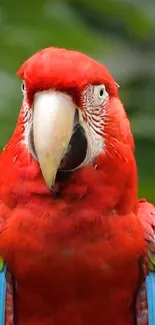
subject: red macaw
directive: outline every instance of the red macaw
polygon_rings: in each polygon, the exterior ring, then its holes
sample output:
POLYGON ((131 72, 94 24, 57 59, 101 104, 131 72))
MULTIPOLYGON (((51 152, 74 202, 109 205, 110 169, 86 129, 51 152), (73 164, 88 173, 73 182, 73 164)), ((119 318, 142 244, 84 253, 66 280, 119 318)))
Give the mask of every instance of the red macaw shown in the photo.
MULTIPOLYGON (((154 220, 147 207, 143 209, 144 203, 137 201, 137 170, 133 150, 134 143, 129 121, 119 97, 117 84, 105 67, 83 54, 73 51, 55 48, 48 48, 39 52, 26 61, 17 73, 23 80, 22 89, 24 97, 16 128, 12 137, 0 156, 0 213, 1 217, 0 254, 6 263, 14 279, 14 309, 15 325, 123 325, 134 325, 136 320, 141 324, 147 324, 146 314, 144 319, 143 308, 146 313, 148 309, 144 304, 143 284, 146 274, 146 244, 143 233, 144 228, 147 241, 153 238, 154 220)), ((6 323, 11 325, 13 309, 11 313, 6 315, 6 323)), ((8 280, 10 300, 12 296, 8 280)))

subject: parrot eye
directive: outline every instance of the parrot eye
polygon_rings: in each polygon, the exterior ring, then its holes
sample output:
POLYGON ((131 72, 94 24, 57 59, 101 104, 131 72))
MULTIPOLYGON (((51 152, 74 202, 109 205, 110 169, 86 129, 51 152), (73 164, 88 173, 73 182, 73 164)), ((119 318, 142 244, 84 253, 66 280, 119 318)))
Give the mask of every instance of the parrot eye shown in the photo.
POLYGON ((108 99, 109 96, 106 90, 105 85, 98 85, 100 86, 95 86, 94 89, 94 96, 95 102, 98 106, 98 104, 102 104, 106 99, 108 99))
POLYGON ((24 95, 26 91, 26 87, 25 82, 24 80, 21 85, 21 90, 23 94, 24 95))

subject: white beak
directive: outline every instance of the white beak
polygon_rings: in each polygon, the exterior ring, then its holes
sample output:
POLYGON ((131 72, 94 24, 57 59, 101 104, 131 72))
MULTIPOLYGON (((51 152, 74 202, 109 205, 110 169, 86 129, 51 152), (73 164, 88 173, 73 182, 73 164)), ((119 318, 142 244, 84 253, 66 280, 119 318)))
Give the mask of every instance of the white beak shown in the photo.
POLYGON ((70 96, 60 92, 52 90, 37 92, 34 99, 33 124, 33 129, 34 143, 35 149, 42 173, 45 181, 49 188, 54 187, 56 174, 59 167, 60 163, 66 152, 72 135, 74 123, 74 119, 76 108, 70 96))

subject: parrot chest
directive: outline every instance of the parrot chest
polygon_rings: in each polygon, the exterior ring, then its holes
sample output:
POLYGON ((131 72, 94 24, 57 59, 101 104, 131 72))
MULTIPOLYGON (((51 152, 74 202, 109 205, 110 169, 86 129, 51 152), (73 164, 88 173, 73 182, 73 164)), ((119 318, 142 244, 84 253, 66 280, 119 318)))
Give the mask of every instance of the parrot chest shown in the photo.
POLYGON ((38 324, 65 325, 69 322, 75 325, 94 325, 98 324, 121 325, 134 325, 134 313, 136 293, 143 274, 143 261, 145 253, 145 245, 142 233, 137 218, 133 215, 119 217, 116 215, 110 216, 106 219, 101 215, 92 214, 90 219, 86 217, 80 218, 76 218, 72 215, 65 218, 59 213, 59 217, 54 219, 52 214, 50 220, 49 215, 40 220, 40 225, 36 226, 36 220, 39 217, 29 218, 20 232, 20 247, 14 250, 12 259, 10 265, 17 283, 16 296, 16 304, 17 324, 26 324, 33 325, 38 324), (21 322, 24 318, 26 322, 21 322))

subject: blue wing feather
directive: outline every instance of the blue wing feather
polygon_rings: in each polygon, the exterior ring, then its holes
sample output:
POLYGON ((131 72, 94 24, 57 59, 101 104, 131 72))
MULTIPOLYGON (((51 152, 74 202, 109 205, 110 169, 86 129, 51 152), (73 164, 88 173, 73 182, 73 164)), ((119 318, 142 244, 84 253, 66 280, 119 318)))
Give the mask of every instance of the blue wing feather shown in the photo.
POLYGON ((4 264, 0 272, 0 325, 5 325, 5 315, 6 299, 6 264, 4 264))
POLYGON ((155 325, 155 274, 154 272, 150 272, 148 276, 146 278, 147 297, 148 307, 148 324, 151 325, 155 325))

